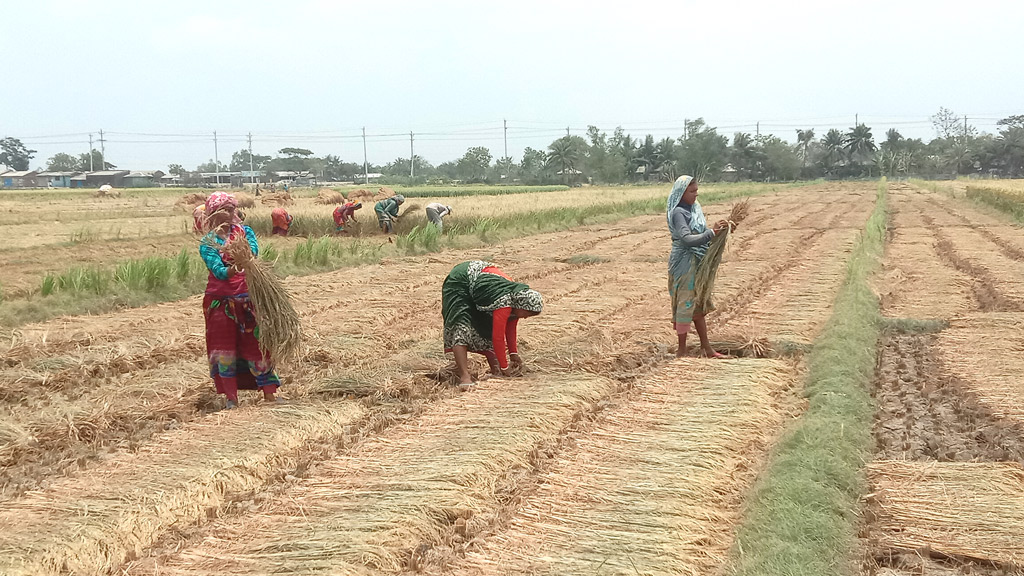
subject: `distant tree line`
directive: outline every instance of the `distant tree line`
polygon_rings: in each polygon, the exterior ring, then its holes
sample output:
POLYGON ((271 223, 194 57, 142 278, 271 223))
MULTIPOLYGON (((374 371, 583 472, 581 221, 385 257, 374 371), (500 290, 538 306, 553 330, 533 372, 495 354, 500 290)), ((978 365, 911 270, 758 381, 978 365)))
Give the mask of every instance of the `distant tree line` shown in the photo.
MULTIPOLYGON (((459 181, 469 183, 579 184, 585 182, 615 184, 645 181, 671 181, 684 172, 711 181, 726 179, 764 181, 827 178, 897 177, 916 176, 929 178, 973 174, 1011 178, 1024 176, 1024 114, 999 119, 996 134, 978 133, 976 127, 944 107, 930 118, 937 135, 928 142, 904 137, 895 129, 889 129, 879 142, 868 125, 861 123, 844 130, 832 129, 819 135, 812 129, 795 130, 795 144, 774 136, 735 132, 730 139, 700 118, 686 122, 683 136, 656 140, 651 134, 638 139, 617 127, 610 135, 591 125, 584 136, 566 135, 555 140, 542 150, 526 148, 519 163, 508 157, 495 159, 487 147, 471 146, 461 158, 434 165, 417 155, 412 159, 414 176, 410 178, 410 159, 400 157, 384 165, 369 165, 369 172, 383 174, 383 181, 398 184, 459 181)), ((284 147, 273 157, 242 150, 234 153, 229 164, 207 161, 194 169, 199 172, 256 170, 309 172, 326 181, 352 180, 363 173, 363 163, 344 161, 335 155, 317 156, 309 149, 284 147)), ((0 162, 15 169, 26 170, 36 151, 27 149, 17 138, 0 139, 0 162)), ((47 160, 48 170, 89 170, 89 153, 76 156, 60 153, 47 160)), ((169 173, 182 174, 189 172, 179 164, 170 164, 169 173)), ((100 154, 94 150, 93 167, 99 170, 100 154)))

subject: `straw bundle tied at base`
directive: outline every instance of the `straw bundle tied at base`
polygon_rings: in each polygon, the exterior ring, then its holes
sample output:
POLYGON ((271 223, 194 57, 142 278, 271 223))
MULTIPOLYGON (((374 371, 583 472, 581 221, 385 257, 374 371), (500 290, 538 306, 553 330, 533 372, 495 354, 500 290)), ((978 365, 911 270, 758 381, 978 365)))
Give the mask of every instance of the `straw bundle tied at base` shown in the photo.
POLYGON ((730 224, 729 228, 714 237, 702 261, 696 272, 695 285, 697 308, 707 310, 710 306, 715 280, 720 263, 725 251, 728 236, 732 229, 746 218, 749 212, 749 201, 745 199, 732 207, 728 220, 730 224))
POLYGON ((245 271, 250 298, 252 302, 259 332, 258 339, 261 350, 268 355, 275 365, 279 365, 289 360, 298 352, 302 338, 299 316, 293 305, 291 297, 279 279, 273 272, 269 264, 253 256, 247 241, 244 238, 228 243, 221 249, 232 258, 236 266, 245 271))

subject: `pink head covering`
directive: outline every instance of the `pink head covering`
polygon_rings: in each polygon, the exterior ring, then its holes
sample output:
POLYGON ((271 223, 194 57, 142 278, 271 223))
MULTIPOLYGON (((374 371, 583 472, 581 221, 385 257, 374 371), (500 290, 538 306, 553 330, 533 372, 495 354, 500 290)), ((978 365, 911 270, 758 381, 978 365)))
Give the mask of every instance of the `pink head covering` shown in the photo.
MULTIPOLYGON (((234 195, 227 193, 218 191, 211 194, 207 199, 205 205, 206 218, 210 218, 214 213, 221 209, 226 207, 237 208, 237 200, 234 195)), ((232 225, 240 224, 241 220, 236 211, 230 223, 232 225)))

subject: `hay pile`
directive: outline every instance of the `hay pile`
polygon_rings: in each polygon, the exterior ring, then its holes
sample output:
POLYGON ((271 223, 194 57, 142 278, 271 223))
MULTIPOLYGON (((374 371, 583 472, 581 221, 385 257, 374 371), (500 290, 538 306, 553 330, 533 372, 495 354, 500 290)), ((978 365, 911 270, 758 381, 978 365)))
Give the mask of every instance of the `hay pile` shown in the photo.
POLYGON ((719 234, 714 237, 700 265, 697 269, 695 282, 696 300, 696 308, 704 310, 710 308, 714 287, 715 279, 722 258, 724 254, 728 236, 732 229, 746 218, 749 212, 749 203, 746 199, 733 206, 728 219, 730 226, 724 233, 719 234))
POLYGON ((110 187, 105 185, 93 193, 93 197, 100 198, 119 198, 121 195, 121 191, 110 187))
POLYGON ((1024 469, 1018 463, 965 463, 885 461, 870 464, 867 471, 874 492, 867 497, 874 520, 871 537, 883 547, 892 550, 905 550, 1014 565, 1024 565, 1024 469))
POLYGON ((276 193, 263 194, 261 197, 261 202, 265 205, 274 204, 280 206, 286 206, 294 203, 293 197, 287 192, 278 192, 276 193))
POLYGON ((314 201, 315 204, 324 205, 336 205, 344 203, 344 198, 341 193, 331 189, 323 188, 318 191, 317 197, 314 201))
POLYGON ((175 207, 180 210, 191 213, 193 209, 197 206, 205 203, 207 199, 207 195, 199 193, 187 193, 175 202, 175 207))
POLYGON ((288 361, 297 353, 302 341, 300 321, 289 294, 278 277, 272 271, 269 264, 253 256, 248 243, 243 237, 225 245, 222 250, 232 258, 236 266, 245 271, 250 297, 252 301, 259 330, 259 342, 261 350, 268 355, 272 363, 277 366, 288 361))
POLYGON ((379 201, 393 196, 396 194, 394 190, 390 188, 386 187, 380 187, 377 194, 372 197, 373 201, 379 201))
POLYGON ((255 197, 244 192, 234 193, 238 204, 238 207, 243 208, 253 208, 256 204, 255 197))
POLYGON ((370 192, 364 189, 360 189, 353 192, 349 193, 348 198, 350 201, 359 202, 371 202, 375 196, 370 192))

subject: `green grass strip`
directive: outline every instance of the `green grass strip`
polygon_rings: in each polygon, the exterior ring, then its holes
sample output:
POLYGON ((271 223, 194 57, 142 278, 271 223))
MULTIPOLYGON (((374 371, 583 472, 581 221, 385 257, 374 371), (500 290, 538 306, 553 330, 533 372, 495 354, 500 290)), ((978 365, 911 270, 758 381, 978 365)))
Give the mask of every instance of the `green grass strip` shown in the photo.
POLYGON ((884 248, 887 212, 887 185, 884 178, 879 186, 875 207, 848 261, 846 278, 834 302, 833 313, 809 354, 805 394, 809 403, 806 412, 784 435, 770 457, 769 464, 752 490, 732 553, 732 573, 743 576, 852 574, 856 571, 855 558, 858 501, 865 488, 862 467, 872 454, 873 442, 871 431, 874 407, 870 392, 881 328, 879 304, 867 281, 877 268, 884 248))

